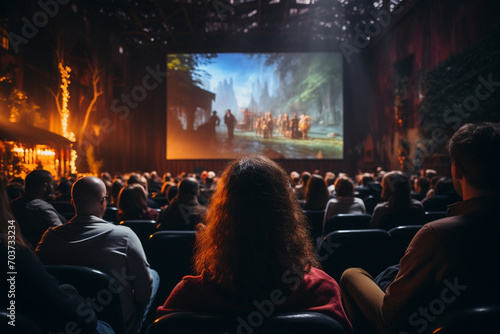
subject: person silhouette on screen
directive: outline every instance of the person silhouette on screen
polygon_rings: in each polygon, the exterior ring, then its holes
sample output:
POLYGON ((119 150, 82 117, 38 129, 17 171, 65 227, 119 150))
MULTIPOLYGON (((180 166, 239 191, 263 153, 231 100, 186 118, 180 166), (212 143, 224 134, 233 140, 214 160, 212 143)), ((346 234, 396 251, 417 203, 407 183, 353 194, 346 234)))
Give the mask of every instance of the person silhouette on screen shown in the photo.
POLYGON ((301 135, 299 132, 299 120, 296 113, 295 114, 294 112, 293 117, 290 121, 291 135, 291 137, 295 139, 300 137, 301 135))
POLYGON ((228 133, 228 141, 231 143, 234 137, 234 130, 236 123, 236 119, 229 109, 226 111, 226 115, 224 117, 224 123, 226 124, 228 133))
POLYGON ((214 140, 216 139, 216 127, 219 126, 220 122, 220 118, 217 115, 217 111, 213 110, 212 115, 208 120, 207 125, 208 123, 208 128, 210 136, 211 139, 214 140))

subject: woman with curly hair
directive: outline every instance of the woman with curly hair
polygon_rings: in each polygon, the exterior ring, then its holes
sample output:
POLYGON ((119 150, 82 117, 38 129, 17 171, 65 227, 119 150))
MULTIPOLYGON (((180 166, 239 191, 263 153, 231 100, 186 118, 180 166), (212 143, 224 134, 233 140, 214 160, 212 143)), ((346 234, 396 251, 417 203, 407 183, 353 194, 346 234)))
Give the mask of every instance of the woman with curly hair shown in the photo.
POLYGON ((197 276, 185 276, 172 292, 164 304, 157 309, 157 316, 176 311, 251 311, 256 303, 264 300, 273 301, 276 310, 307 310, 324 313, 336 319, 351 333, 351 326, 342 307, 339 287, 336 281, 320 269, 307 226, 307 221, 292 191, 287 174, 274 162, 264 156, 250 156, 231 163, 224 172, 209 205, 205 220, 206 226, 197 234, 194 261, 194 266, 197 276))

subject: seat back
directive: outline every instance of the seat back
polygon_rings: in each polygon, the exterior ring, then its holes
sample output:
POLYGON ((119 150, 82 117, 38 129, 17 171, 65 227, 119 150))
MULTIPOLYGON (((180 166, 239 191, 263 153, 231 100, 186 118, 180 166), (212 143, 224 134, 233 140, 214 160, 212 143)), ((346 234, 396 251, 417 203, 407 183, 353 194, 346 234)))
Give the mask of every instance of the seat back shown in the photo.
POLYGON ((312 237, 313 239, 314 240, 322 235, 323 222, 325 213, 325 210, 304 210, 304 214, 305 214, 308 220, 312 237))
POLYGON ((376 197, 372 195, 370 195, 363 199, 367 215, 368 214, 372 215, 375 207, 379 202, 379 198, 376 197))
POLYGON ((113 223, 116 224, 118 221, 117 217, 118 209, 115 207, 107 206, 104 215, 102 219, 113 223))
POLYGON ((324 271, 338 281, 345 270, 352 267, 359 267, 364 269, 374 276, 389 266, 396 264, 398 260, 394 253, 394 248, 391 237, 388 232, 380 229, 366 229, 364 230, 345 230, 335 231, 329 234, 322 240, 318 249, 319 258, 323 266, 324 271))
POLYGON ((423 225, 407 225, 405 226, 398 226, 392 229, 388 232, 393 240, 395 255, 399 258, 403 257, 408 246, 411 241, 415 235, 420 229, 423 225))
POLYGON ((244 333, 267 334, 313 333, 318 334, 345 334, 345 330, 338 321, 326 315, 314 312, 295 312, 279 313, 270 316, 256 310, 252 312, 244 314, 217 314, 211 313, 177 312, 166 315, 158 319, 147 329, 146 334, 179 334, 183 333, 198 334, 244 333))
POLYGON ((338 214, 331 217, 326 221, 324 222, 323 229, 323 236, 327 235, 331 232, 341 230, 366 229, 368 229, 370 224, 371 216, 368 214, 338 214))
POLYGON ((73 205, 68 201, 54 201, 49 203, 55 208, 58 213, 68 220, 72 219, 75 215, 75 210, 73 205))
POLYGON ((152 220, 125 220, 120 222, 120 225, 126 226, 133 230, 139 238, 143 246, 144 247, 150 236, 156 232, 156 221, 152 220))
POLYGON ((448 334, 468 334, 472 333, 491 334, 496 334, 500 333, 500 304, 498 305, 478 306, 456 311, 439 319, 439 317, 433 326, 425 333, 448 334))
POLYGON ((60 284, 69 284, 75 287, 80 295, 85 299, 89 298, 95 302, 91 304, 95 311, 98 319, 106 322, 112 327, 116 334, 126 333, 125 323, 124 318, 119 291, 123 288, 119 286, 117 280, 103 272, 89 267, 64 265, 47 265, 45 267, 50 274, 56 277, 60 284))
POLYGON ((425 220, 426 222, 430 222, 436 220, 447 217, 446 216, 446 211, 426 211, 425 214, 425 220))
POLYGON ((161 231, 153 234, 146 243, 145 248, 146 255, 152 269, 154 269, 159 273, 161 283, 157 295, 156 300, 158 304, 163 304, 173 288, 186 275, 192 274, 192 261, 194 244, 196 233, 195 231, 161 231))
POLYGON ((425 216, 424 212, 420 209, 416 208, 410 208, 399 215, 399 213, 391 213, 381 217, 378 226, 378 228, 388 231, 393 228, 398 226, 409 225, 421 225, 425 224, 425 216))
POLYGON ((10 317, 10 311, 6 309, 0 309, 0 322, 1 320, 0 329, 0 333, 22 333, 37 334, 41 334, 41 331, 35 322, 25 315, 15 311, 14 318, 10 317), (15 326, 8 324, 14 319, 15 326))

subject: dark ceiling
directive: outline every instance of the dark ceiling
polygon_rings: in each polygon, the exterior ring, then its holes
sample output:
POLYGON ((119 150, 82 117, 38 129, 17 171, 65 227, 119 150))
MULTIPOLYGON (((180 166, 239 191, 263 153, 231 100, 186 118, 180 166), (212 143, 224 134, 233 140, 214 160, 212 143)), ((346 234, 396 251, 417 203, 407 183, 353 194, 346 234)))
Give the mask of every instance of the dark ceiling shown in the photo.
POLYGON ((282 49, 308 46, 312 49, 337 49, 340 43, 351 38, 355 27, 376 20, 375 13, 385 10, 392 12, 411 0, 225 0, 97 0, 91 5, 113 25, 129 45, 139 47, 157 47, 180 50, 189 50, 198 49, 202 50, 217 49, 232 50, 250 49, 257 43, 261 49, 278 48, 282 49))

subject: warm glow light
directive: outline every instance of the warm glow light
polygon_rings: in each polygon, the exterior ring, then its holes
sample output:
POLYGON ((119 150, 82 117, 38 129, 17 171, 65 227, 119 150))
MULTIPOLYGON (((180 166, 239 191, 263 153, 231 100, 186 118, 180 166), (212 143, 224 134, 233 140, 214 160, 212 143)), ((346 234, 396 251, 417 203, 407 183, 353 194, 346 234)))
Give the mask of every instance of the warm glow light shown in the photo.
POLYGON ((63 136, 74 142, 76 139, 74 133, 68 131, 68 120, 70 113, 68 109, 68 103, 70 96, 68 89, 69 84, 71 83, 69 79, 71 70, 70 66, 65 66, 61 63, 59 63, 59 68, 61 75, 61 79, 62 83, 60 87, 61 87, 62 91, 62 96, 61 119, 63 136))
POLYGON ((76 150, 72 149, 71 152, 71 157, 70 166, 71 174, 77 174, 76 161, 78 156, 76 150))
POLYGON ((13 152, 20 154, 24 154, 24 150, 23 148, 15 147, 12 149, 12 153, 13 152))
MULTIPOLYGON (((62 83, 60 87, 61 87, 62 91, 62 102, 61 119, 63 131, 63 136, 70 140, 70 141, 75 142, 76 140, 75 136, 73 132, 68 131, 68 120, 70 113, 68 107, 68 103, 70 96, 68 89, 69 84, 71 83, 69 79, 71 70, 70 66, 65 66, 61 63, 59 63, 59 68, 61 75, 61 79, 62 83)), ((72 174, 77 174, 76 161, 78 156, 76 151, 72 148, 71 153, 70 169, 72 174)))

